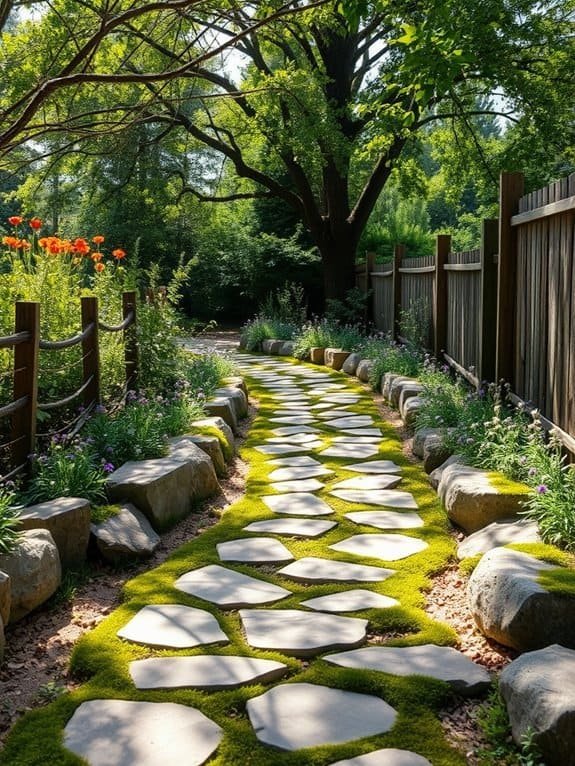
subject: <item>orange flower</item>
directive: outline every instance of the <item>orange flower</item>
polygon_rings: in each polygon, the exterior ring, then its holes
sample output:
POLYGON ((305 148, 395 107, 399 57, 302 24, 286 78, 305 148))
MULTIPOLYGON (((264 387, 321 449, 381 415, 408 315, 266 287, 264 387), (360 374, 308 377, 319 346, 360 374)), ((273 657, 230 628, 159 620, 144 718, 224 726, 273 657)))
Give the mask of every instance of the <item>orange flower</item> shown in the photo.
POLYGON ((31 245, 30 242, 25 239, 21 239, 23 240, 19 240, 18 247, 20 249, 30 249, 31 245))
POLYGON ((105 267, 104 263, 100 262, 96 262, 98 263, 95 263, 95 271, 99 273, 101 273, 105 268, 105 267))
POLYGON ((16 248, 18 243, 18 239, 16 237, 10 236, 4 236, 2 240, 2 243, 7 246, 12 248, 16 248))
POLYGON ((41 219, 37 217, 33 217, 33 218, 29 220, 29 226, 34 230, 38 230, 42 227, 43 223, 41 219))
POLYGON ((91 258, 94 262, 98 262, 102 260, 103 256, 104 255, 100 252, 93 252, 91 256, 91 258))
POLYGON ((95 244, 99 245, 103 243, 105 239, 104 236, 100 235, 97 235, 92 238, 92 242, 95 244))
POLYGON ((6 220, 13 226, 18 226, 23 222, 23 218, 20 216, 11 216, 6 220))
POLYGON ((118 260, 122 259, 126 256, 126 252, 119 248, 112 251, 112 256, 118 260))
POLYGON ((57 252, 63 254, 67 254, 71 252, 76 252, 72 243, 68 240, 64 240, 56 239, 57 252))
POLYGON ((85 239, 81 238, 76 238, 73 243, 72 249, 74 253, 83 254, 88 254, 90 251, 90 247, 88 243, 85 239))
POLYGON ((61 251, 61 245, 60 241, 56 238, 49 238, 48 244, 47 248, 50 254, 55 255, 59 254, 61 251))

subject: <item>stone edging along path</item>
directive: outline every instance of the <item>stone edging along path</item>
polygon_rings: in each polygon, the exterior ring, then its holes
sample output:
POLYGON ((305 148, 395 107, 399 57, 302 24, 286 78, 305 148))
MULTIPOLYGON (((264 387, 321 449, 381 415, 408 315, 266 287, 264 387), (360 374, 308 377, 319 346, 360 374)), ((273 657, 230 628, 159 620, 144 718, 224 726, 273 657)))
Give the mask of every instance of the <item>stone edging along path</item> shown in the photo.
POLYGON ((76 691, 23 718, 6 741, 3 764, 80 764, 80 757, 93 766, 144 766, 169 763, 271 766, 277 764, 373 764, 463 766, 466 758, 447 743, 437 713, 453 690, 470 696, 488 688, 489 674, 453 648, 458 639, 451 627, 433 620, 422 610, 430 575, 443 568, 454 550, 445 515, 422 470, 405 459, 393 428, 378 418, 372 398, 362 387, 338 374, 289 361, 246 355, 238 357, 260 409, 241 455, 250 465, 245 496, 226 510, 220 522, 175 552, 164 564, 127 583, 122 606, 76 645, 71 670, 84 682, 76 691))

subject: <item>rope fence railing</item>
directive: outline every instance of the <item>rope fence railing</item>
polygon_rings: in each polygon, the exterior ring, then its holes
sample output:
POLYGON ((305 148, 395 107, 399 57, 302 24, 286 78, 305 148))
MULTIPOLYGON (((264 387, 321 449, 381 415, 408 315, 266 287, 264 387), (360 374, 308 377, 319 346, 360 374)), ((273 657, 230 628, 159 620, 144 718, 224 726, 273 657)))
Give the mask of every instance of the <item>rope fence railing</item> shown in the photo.
MULTIPOLYGON (((40 338, 40 303, 19 301, 15 305, 15 333, 0 338, 0 349, 12 350, 14 355, 12 376, 11 401, 0 405, 0 420, 10 419, 10 425, 4 432, 9 434, 9 440, 0 445, 0 451, 7 456, 0 461, 0 483, 26 473, 30 465, 30 455, 34 453, 37 439, 51 434, 37 434, 38 413, 63 410, 81 399, 81 412, 64 426, 54 430, 52 434, 77 433, 89 415, 101 401, 100 370, 101 350, 100 333, 124 333, 124 359, 125 381, 123 386, 124 398, 128 391, 136 387, 138 378, 138 349, 135 328, 137 320, 136 292, 124 292, 122 298, 122 321, 114 326, 99 319, 98 298, 85 296, 81 300, 81 330, 73 336, 60 340, 48 340, 40 338), (40 354, 63 351, 80 345, 82 354, 71 366, 81 366, 81 383, 74 391, 54 401, 39 401, 38 394, 39 362, 40 354)), ((48 367, 48 371, 56 372, 57 368, 48 367)))

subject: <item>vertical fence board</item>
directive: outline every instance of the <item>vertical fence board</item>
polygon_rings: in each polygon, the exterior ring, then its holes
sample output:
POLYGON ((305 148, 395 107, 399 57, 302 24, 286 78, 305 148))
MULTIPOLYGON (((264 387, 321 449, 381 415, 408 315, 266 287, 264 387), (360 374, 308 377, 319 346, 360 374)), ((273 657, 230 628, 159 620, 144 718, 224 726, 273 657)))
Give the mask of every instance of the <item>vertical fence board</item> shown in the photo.
POLYGON ((125 320, 132 311, 134 315, 134 319, 131 326, 124 333, 125 355, 125 369, 127 390, 136 390, 138 386, 139 358, 138 344, 136 332, 137 318, 137 300, 136 292, 125 292, 123 295, 123 317, 125 320))
POLYGON ((26 397, 26 405, 12 416, 12 462, 14 468, 28 463, 28 456, 34 452, 35 444, 38 382, 38 366, 40 331, 40 304, 35 302, 17 302, 15 306, 15 333, 26 332, 30 335, 29 340, 16 346, 14 350, 14 368, 13 383, 14 401, 26 397))
POLYGON ((81 303, 82 331, 86 331, 92 325, 92 331, 82 340, 83 364, 83 382, 91 381, 84 392, 84 405, 88 407, 94 403, 100 403, 100 370, 99 347, 98 308, 98 299, 94 297, 83 297, 81 303))
POLYGON ((451 239, 450 235, 438 235, 436 242, 435 277, 434 302, 434 348, 436 357, 439 358, 442 352, 446 348, 447 318, 447 307, 448 303, 447 286, 447 273, 444 268, 451 248, 451 239))

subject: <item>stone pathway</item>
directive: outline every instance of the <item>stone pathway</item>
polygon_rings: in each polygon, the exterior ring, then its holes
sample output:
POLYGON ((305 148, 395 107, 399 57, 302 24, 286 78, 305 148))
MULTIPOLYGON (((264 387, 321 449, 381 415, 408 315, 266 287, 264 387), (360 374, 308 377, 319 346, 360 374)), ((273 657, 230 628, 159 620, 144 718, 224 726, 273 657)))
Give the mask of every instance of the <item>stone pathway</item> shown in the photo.
POLYGON ((143 576, 126 590, 146 599, 113 629, 123 676, 129 675, 133 699, 90 699, 79 704, 64 730, 64 746, 94 766, 175 763, 273 766, 312 763, 303 750, 314 747, 314 765, 464 766, 464 757, 449 747, 435 716, 425 706, 426 690, 417 688, 417 678, 436 679, 470 695, 484 690, 490 681, 485 671, 455 649, 430 643, 435 635, 445 644, 452 634, 421 613, 418 590, 425 586, 425 576, 446 558, 449 547, 438 519, 437 502, 421 477, 404 479, 405 462, 398 446, 382 430, 369 396, 346 376, 273 358, 244 354, 237 358, 261 405, 244 455, 254 463, 245 498, 225 513, 222 522, 185 547, 186 555, 143 576), (366 646, 373 631, 399 636, 394 646, 366 646), (442 554, 434 547, 438 534, 444 542, 442 554))

